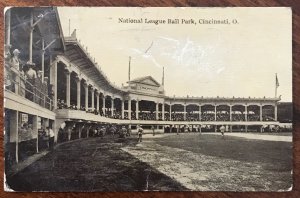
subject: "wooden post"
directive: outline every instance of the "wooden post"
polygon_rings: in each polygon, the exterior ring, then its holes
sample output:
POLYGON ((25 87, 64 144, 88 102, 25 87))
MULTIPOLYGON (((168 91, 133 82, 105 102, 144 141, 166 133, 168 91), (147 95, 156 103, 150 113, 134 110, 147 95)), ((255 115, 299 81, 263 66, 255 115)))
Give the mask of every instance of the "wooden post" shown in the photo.
POLYGON ((33 118, 33 123, 32 127, 34 127, 32 129, 35 134, 36 132, 37 137, 36 144, 36 153, 40 152, 39 151, 39 146, 37 145, 39 145, 38 130, 38 116, 34 115, 33 118))
POLYGON ((162 120, 165 120, 165 103, 163 101, 162 106, 162 120))
POLYGON ((105 105, 105 96, 103 92, 102 105, 102 109, 104 117, 106 115, 105 108, 106 108, 105 105))
POLYGON ((121 114, 123 120, 124 118, 124 99, 121 99, 121 109, 122 107, 121 114))
POLYGON ((88 95, 89 93, 88 88, 88 84, 86 83, 84 84, 85 92, 85 111, 88 111, 88 95))
POLYGON ((89 132, 91 127, 91 126, 92 125, 88 126, 87 131, 87 139, 89 136, 89 132))
POLYGON ((45 42, 43 37, 42 39, 42 55, 41 59, 42 71, 42 82, 44 82, 44 75, 45 77, 44 71, 45 73, 44 64, 45 50, 45 42))
POLYGON ((85 124, 81 125, 83 126, 79 126, 79 133, 78 136, 79 134, 79 139, 81 139, 82 129, 84 128, 85 124))
POLYGON ((129 99, 128 102, 128 119, 131 120, 131 99, 129 99))
POLYGON ((200 122, 201 120, 201 105, 199 105, 198 119, 200 122))
POLYGON ((19 139, 19 123, 18 119, 19 113, 18 111, 10 110, 10 114, 9 112, 10 118, 10 142, 14 142, 14 140, 16 144, 15 147, 15 153, 16 163, 20 162, 19 161, 18 147, 19 139))
POLYGON ((30 22, 30 33, 29 48, 29 62, 32 63, 32 52, 33 36, 33 31, 34 27, 33 24, 33 11, 31 11, 30 22))
MULTIPOLYGON (((53 105, 54 109, 57 109, 57 85, 58 87, 57 82, 57 61, 55 61, 51 63, 50 70, 50 83, 53 87, 54 91, 53 89, 54 94, 53 99, 53 105)), ((52 62, 52 57, 50 59, 52 62)))

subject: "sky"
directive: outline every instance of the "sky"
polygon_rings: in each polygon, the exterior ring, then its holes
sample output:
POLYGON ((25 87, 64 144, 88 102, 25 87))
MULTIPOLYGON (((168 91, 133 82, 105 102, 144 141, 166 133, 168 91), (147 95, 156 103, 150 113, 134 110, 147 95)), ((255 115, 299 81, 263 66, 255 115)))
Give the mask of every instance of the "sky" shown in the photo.
POLYGON ((68 7, 59 7, 58 9, 64 35, 69 37, 69 33, 76 29, 77 37, 100 66, 109 79, 118 86, 125 85, 128 80, 128 72, 129 56, 131 56, 131 79, 150 75, 160 83, 162 82, 162 70, 165 69, 165 88, 166 95, 173 96, 234 97, 275 97, 275 72, 279 79, 278 95, 282 96, 282 101, 292 101, 292 27, 291 10, 287 8, 154 8, 68 7), (157 20, 180 19, 180 24, 162 24, 144 23, 147 20, 157 20), (199 19, 227 20, 232 24, 200 24, 199 19), (120 23, 119 18, 143 19, 143 23, 120 23), (193 19, 196 24, 181 24, 182 18, 186 20, 193 19))

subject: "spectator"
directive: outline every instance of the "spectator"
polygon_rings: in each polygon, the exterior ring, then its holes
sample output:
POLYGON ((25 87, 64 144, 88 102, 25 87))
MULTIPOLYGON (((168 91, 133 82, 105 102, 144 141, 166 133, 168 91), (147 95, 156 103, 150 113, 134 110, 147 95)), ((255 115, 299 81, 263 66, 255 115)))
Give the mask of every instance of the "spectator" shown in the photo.
POLYGON ((139 125, 137 126, 138 136, 138 142, 142 142, 143 128, 139 125))

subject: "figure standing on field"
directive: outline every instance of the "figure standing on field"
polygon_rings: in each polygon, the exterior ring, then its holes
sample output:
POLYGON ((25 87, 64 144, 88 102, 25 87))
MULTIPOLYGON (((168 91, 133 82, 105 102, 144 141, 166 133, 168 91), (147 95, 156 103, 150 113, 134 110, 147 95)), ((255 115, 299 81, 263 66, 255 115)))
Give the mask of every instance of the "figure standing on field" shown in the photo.
POLYGON ((138 142, 142 142, 143 129, 142 126, 141 128, 139 124, 137 128, 138 130, 138 142))
POLYGON ((222 133, 222 137, 224 140, 225 127, 223 125, 220 127, 221 135, 222 133))

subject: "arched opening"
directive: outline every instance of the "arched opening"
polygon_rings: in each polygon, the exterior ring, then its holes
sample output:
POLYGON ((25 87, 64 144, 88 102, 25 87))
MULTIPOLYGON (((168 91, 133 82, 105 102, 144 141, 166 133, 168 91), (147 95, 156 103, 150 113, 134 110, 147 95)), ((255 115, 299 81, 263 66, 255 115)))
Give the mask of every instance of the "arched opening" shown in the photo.
POLYGON ((171 119, 174 121, 183 121, 184 119, 184 105, 180 104, 173 104, 172 107, 172 112, 171 119))
POLYGON ((274 121, 275 119, 275 115, 274 117, 275 111, 275 106, 271 105, 264 105, 262 108, 262 115, 263 121, 274 121))
POLYGON ((186 106, 186 120, 189 121, 198 121, 199 119, 199 106, 195 104, 190 104, 186 106))
POLYGON ((258 105, 249 105, 247 108, 247 118, 248 120, 246 121, 259 121, 260 119, 260 106, 258 105))
POLYGON ((76 80, 77 74, 75 72, 71 72, 70 81, 70 104, 72 109, 77 109, 77 84, 76 80))
MULTIPOLYGON (((206 104, 208 105, 203 105, 201 108, 201 121, 214 121, 215 119, 215 106, 210 104, 206 104)), ((208 128, 210 132, 211 129, 212 128, 208 128)))
POLYGON ((230 106, 226 105, 218 105, 216 108, 216 120, 219 121, 230 121, 230 106))
POLYGON ((232 121, 245 121, 245 106, 241 105, 236 105, 232 106, 232 121))
POLYGON ((65 65, 61 62, 59 62, 57 66, 57 105, 59 109, 67 108, 66 97, 66 82, 65 65))
POLYGON ((156 107, 156 103, 152 101, 141 100, 140 102, 139 100, 139 119, 142 120, 155 120, 156 118, 156 113, 155 115, 156 107))

